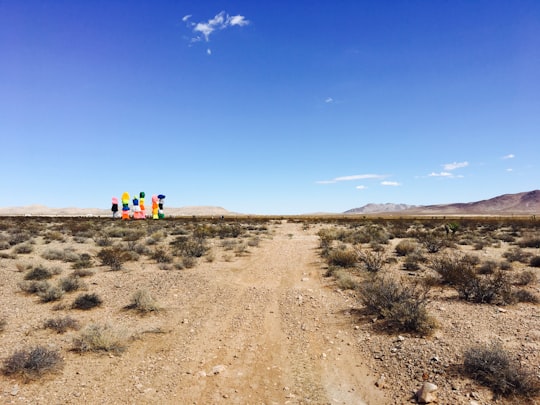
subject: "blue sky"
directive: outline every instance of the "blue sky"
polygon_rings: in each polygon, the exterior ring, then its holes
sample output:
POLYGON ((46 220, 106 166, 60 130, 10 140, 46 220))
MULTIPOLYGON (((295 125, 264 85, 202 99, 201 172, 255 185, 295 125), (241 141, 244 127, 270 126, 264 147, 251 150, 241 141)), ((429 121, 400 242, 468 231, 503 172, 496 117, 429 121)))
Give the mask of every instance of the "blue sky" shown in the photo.
POLYGON ((109 207, 111 198, 125 192, 165 193, 167 206, 217 205, 236 212, 259 214, 293 214, 317 212, 340 212, 369 203, 435 204, 473 201, 540 188, 540 3, 536 1, 358 1, 154 1, 0 0, 0 157, 2 206, 40 204, 56 207, 109 207))

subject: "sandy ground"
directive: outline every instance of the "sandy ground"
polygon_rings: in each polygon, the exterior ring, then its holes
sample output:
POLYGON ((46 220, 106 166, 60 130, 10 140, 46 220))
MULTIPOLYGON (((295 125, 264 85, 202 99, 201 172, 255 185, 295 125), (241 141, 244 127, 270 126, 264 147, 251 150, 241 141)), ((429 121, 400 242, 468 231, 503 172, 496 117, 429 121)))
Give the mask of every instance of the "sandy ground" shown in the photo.
MULTIPOLYGON (((103 306, 87 311, 70 309, 69 305, 79 292, 67 293, 59 303, 41 303, 37 296, 23 293, 18 286, 29 266, 43 264, 63 271, 54 281, 73 272, 70 262, 43 259, 42 253, 49 249, 69 249, 95 257, 100 250, 94 240, 67 236, 65 240, 46 241, 42 236, 34 238, 32 252, 10 258, 8 249, 0 259, 0 319, 6 322, 0 336, 0 359, 4 360, 16 350, 43 345, 61 352, 65 365, 60 372, 26 383, 18 378, 0 375, 0 404, 376 404, 415 404, 413 393, 426 381, 438 384, 438 404, 480 405, 535 403, 512 399, 495 399, 488 389, 465 377, 459 369, 464 349, 474 344, 497 342, 510 351, 520 364, 540 376, 540 318, 537 305, 521 303, 504 307, 459 301, 452 289, 433 289, 428 309, 439 325, 435 333, 428 337, 382 330, 379 321, 363 314, 357 291, 339 289, 334 279, 324 276, 328 265, 320 255, 318 230, 327 225, 304 225, 284 220, 269 223, 267 232, 260 234, 260 244, 238 254, 224 248, 219 239, 212 240, 212 259, 199 258, 196 267, 178 270, 173 265, 165 268, 147 255, 126 263, 122 271, 113 271, 96 263, 92 269, 95 275, 84 278, 89 293, 97 293, 103 300, 103 306), (91 324, 109 325, 128 339, 127 349, 121 353, 79 353, 71 350, 80 330, 59 334, 43 327, 44 320, 67 315, 77 319, 83 328, 91 324), (161 311, 143 316, 125 309, 134 291, 148 289, 162 307, 161 311)), ((498 259, 511 245, 505 242, 498 247, 487 247, 476 253, 471 246, 460 246, 460 250, 481 256, 481 260, 498 259)), ((414 281, 422 272, 405 272, 397 262, 389 271, 404 279, 414 281)), ((525 270, 527 266, 515 262, 513 273, 525 270)), ((526 288, 537 295, 540 290, 537 282, 526 288)), ((160 222, 148 222, 144 225, 159 230, 160 222)), ((390 252, 400 240, 394 239, 387 248, 390 252)), ((173 235, 160 244, 167 246, 173 235)), ((530 253, 538 254, 538 249, 529 249, 530 253)), ((138 226, 132 221, 127 227, 138 226)))
POLYGON ((298 224, 283 223, 275 228, 273 236, 264 240, 248 254, 229 261, 201 262, 195 269, 162 271, 154 264, 142 262, 130 263, 127 271, 112 272, 102 268, 91 279, 89 290, 99 292, 107 305, 90 311, 66 311, 84 324, 91 322, 110 323, 137 337, 123 354, 80 354, 69 351, 75 331, 61 335, 39 328, 45 318, 61 315, 64 311, 53 311, 54 304, 38 304, 35 297, 17 293, 16 282, 23 278, 14 268, 1 268, 2 273, 13 272, 11 279, 4 276, 2 284, 2 310, 8 326, 2 336, 2 359, 17 348, 39 343, 61 349, 65 357, 65 366, 60 374, 27 384, 5 377, 0 378, 0 403, 65 404, 71 403, 108 404, 377 404, 389 403, 384 392, 374 386, 376 375, 368 370, 363 354, 356 348, 353 322, 346 314, 350 304, 322 278, 321 261, 317 252, 318 238, 314 232, 303 231, 298 224), (136 288, 148 288, 158 299, 165 311, 142 317, 122 310, 136 288))

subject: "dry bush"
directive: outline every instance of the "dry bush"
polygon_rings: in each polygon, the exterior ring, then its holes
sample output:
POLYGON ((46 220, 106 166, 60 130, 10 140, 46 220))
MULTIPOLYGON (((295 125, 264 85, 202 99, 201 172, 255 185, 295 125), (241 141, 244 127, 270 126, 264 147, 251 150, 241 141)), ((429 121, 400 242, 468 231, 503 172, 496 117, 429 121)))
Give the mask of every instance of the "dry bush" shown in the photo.
POLYGON ((379 272, 385 268, 387 263, 387 256, 385 250, 374 251, 357 249, 357 254, 358 260, 362 263, 364 267, 368 272, 375 273, 379 272))
POLYGON ((31 244, 27 243, 21 243, 23 244, 16 245, 13 250, 15 254, 27 254, 32 253, 34 248, 33 247, 31 244))
POLYGON ((50 279, 53 275, 52 271, 41 266, 36 266, 38 267, 33 268, 26 273, 24 279, 27 280, 41 280, 50 279))
POLYGON ((517 289, 519 290, 512 291, 512 298, 514 302, 528 303, 537 304, 540 302, 540 298, 538 296, 531 292, 527 290, 523 289, 517 289))
POLYGON ((63 366, 63 359, 58 351, 45 348, 41 346, 34 347, 36 348, 17 350, 3 362, 2 373, 7 376, 19 376, 26 380, 32 380, 37 379, 48 373, 52 373, 60 371, 63 366))
POLYGON ((75 276, 69 276, 71 277, 66 277, 59 280, 58 285, 64 292, 71 292, 86 288, 86 284, 82 282, 79 277, 75 276))
POLYGON ((18 286, 22 291, 26 293, 33 294, 43 292, 50 288, 51 286, 49 282, 45 280, 31 280, 27 281, 24 281, 18 284, 18 286))
POLYGON ((157 262, 158 263, 171 263, 173 260, 173 258, 165 248, 161 247, 157 247, 151 254, 151 258, 157 262))
POLYGON ((115 246, 108 248, 104 248, 99 252, 97 256, 100 260, 102 265, 109 266, 111 270, 115 271, 120 270, 125 262, 129 260, 129 258, 126 251, 119 246, 115 246))
POLYGON ((407 256, 414 253, 418 250, 418 244, 414 241, 408 239, 404 239, 399 242, 395 247, 395 251, 398 256, 407 256))
POLYGON ((42 302, 46 303, 47 302, 51 302, 60 300, 63 296, 64 292, 61 288, 53 286, 50 286, 49 288, 44 291, 41 291, 37 293, 40 298, 42 302))
POLYGON ((91 324, 82 331, 78 337, 73 340, 73 345, 72 350, 79 352, 108 352, 119 353, 125 350, 127 343, 125 332, 117 330, 108 325, 91 324))
POLYGON ((72 272, 72 277, 80 277, 80 278, 92 276, 94 275, 94 272, 92 270, 84 269, 77 269, 72 272))
POLYGON ((358 258, 358 255, 356 251, 350 248, 341 247, 336 249, 332 249, 328 254, 327 261, 330 266, 336 266, 346 268, 348 268, 356 266, 358 258))
POLYGON ((531 270, 526 270, 514 276, 514 284, 518 285, 523 286, 534 284, 537 282, 537 277, 535 272, 531 270))
POLYGON ((492 260, 485 260, 478 268, 478 274, 492 274, 496 271, 498 267, 498 263, 496 261, 492 260))
POLYGON ((101 305, 102 301, 100 297, 95 293, 87 293, 83 294, 80 294, 74 301, 71 306, 73 309, 88 310, 101 305))
POLYGON ((531 372, 522 368, 517 361, 513 360, 508 352, 505 351, 501 345, 497 343, 487 345, 482 345, 470 348, 465 351, 463 356, 464 360, 463 364, 465 373, 472 378, 491 389, 496 396, 527 398, 534 397, 540 393, 540 385, 536 376, 531 372))
POLYGON ((526 264, 528 263, 530 258, 532 255, 531 253, 523 251, 521 248, 517 247, 512 247, 507 251, 503 253, 503 257, 507 259, 510 262, 518 262, 526 264))
POLYGON ((175 251, 175 255, 179 256, 188 257, 201 257, 207 252, 208 248, 204 239, 205 238, 189 238, 185 236, 178 236, 175 240, 170 243, 173 247, 175 251))
POLYGON ((474 266, 465 256, 453 255, 441 255, 433 258, 430 262, 430 267, 438 273, 441 278, 441 282, 444 284, 453 285, 460 285, 465 284, 476 277, 474 266))
POLYGON ((138 311, 140 313, 158 312, 161 308, 155 299, 148 290, 144 289, 137 290, 132 296, 130 304, 125 307, 126 309, 130 309, 138 311))
POLYGON ((60 334, 64 333, 70 329, 75 330, 79 330, 80 326, 79 322, 75 319, 69 316, 64 316, 66 317, 61 317, 53 318, 46 320, 43 327, 47 329, 51 329, 55 331, 60 334))
POLYGON ((336 283, 339 288, 343 290, 354 290, 358 288, 359 284, 352 276, 350 273, 345 270, 340 269, 334 272, 334 276, 336 280, 336 283))
POLYGON ((540 248, 540 234, 529 233, 524 235, 522 239, 520 239, 517 243, 519 247, 524 248, 540 248))
POLYGON ((72 268, 75 269, 83 269, 92 267, 93 263, 91 256, 87 253, 82 253, 82 254, 78 256, 77 260, 73 263, 72 268))
POLYGON ((538 255, 531 257, 530 260, 529 265, 532 267, 540 267, 540 256, 538 255))
POLYGON ((367 310, 374 314, 383 318, 392 326, 397 326, 398 330, 416 332, 422 335, 429 335, 434 331, 436 324, 434 320, 428 313, 426 307, 428 289, 417 286, 413 286, 403 283, 403 280, 397 280, 387 277, 377 277, 361 284, 359 288, 361 302, 366 306, 367 310))
POLYGON ((193 257, 188 256, 182 258, 182 263, 181 261, 182 266, 189 269, 190 268, 192 268, 196 266, 197 260, 193 257))

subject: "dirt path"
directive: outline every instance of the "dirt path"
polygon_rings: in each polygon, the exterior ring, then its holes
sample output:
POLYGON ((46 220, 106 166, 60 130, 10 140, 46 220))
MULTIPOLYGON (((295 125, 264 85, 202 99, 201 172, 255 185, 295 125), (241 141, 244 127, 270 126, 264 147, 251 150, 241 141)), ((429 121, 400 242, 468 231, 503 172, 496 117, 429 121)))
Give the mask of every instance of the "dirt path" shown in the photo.
POLYGON ((177 271, 165 279, 149 275, 149 271, 126 282, 146 283, 166 309, 163 313, 146 317, 140 322, 134 321, 131 328, 137 330, 140 336, 121 356, 81 355, 70 352, 62 375, 39 386, 25 387, 24 395, 18 395, 12 402, 51 403, 195 404, 386 404, 383 392, 374 387, 374 377, 366 368, 354 337, 351 318, 347 316, 348 304, 339 293, 325 286, 317 251, 318 238, 313 231, 304 231, 299 224, 284 223, 276 227, 273 238, 265 240, 251 253, 230 262, 214 261, 188 271, 177 271))

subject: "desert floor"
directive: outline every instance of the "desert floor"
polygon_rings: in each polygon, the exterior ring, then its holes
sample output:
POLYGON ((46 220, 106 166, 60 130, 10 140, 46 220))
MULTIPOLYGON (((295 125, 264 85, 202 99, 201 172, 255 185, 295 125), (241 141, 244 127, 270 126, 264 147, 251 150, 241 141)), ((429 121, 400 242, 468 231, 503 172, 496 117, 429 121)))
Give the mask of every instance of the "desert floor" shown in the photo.
MULTIPOLYGON (((463 350, 470 344, 496 340, 513 352, 525 366, 540 374, 540 316, 537 305, 523 303, 502 307, 485 304, 474 304, 459 300, 448 290, 437 292, 427 306, 439 325, 433 335, 424 337, 409 333, 388 332, 377 327, 377 320, 362 313, 357 291, 339 288, 332 277, 325 277, 327 262, 321 256, 318 231, 329 225, 280 220, 271 221, 249 234, 258 242, 244 245, 228 245, 218 238, 209 239, 207 256, 200 257, 193 267, 174 266, 177 257, 159 264, 151 255, 142 254, 137 259, 124 262, 122 270, 112 271, 95 259, 101 248, 91 236, 73 236, 57 220, 37 225, 50 229, 46 232, 29 229, 36 234, 30 242, 32 252, 14 253, 16 245, 5 250, 0 260, 0 316, 4 324, 0 337, 0 359, 7 359, 14 351, 39 345, 60 351, 64 366, 55 373, 29 378, 18 375, 0 375, 0 404, 389 404, 416 403, 412 395, 426 380, 438 384, 439 404, 479 404, 512 403, 512 399, 494 399, 491 391, 458 372, 463 350), (103 300, 102 306, 85 311, 70 308, 70 304, 81 291, 67 293, 58 301, 43 303, 37 295, 23 292, 20 287, 27 269, 40 264, 57 269, 51 283, 71 274, 73 265, 71 261, 43 259, 43 253, 54 250, 78 254, 87 253, 93 258, 92 275, 83 278, 88 293, 97 293, 103 300), (84 328, 92 324, 107 325, 125 338, 126 349, 122 351, 73 351, 73 343, 84 328), (159 311, 142 314, 126 308, 135 291, 148 290, 160 305, 159 311), (47 318, 70 316, 80 323, 81 329, 59 333, 42 327, 47 318)), ((150 235, 161 232, 159 221, 147 221, 143 226, 133 222, 120 225, 126 228, 143 227, 147 233, 137 243, 145 244, 150 235)), ((482 249, 479 255, 499 257, 504 247, 482 249)), ((164 232, 160 244, 174 240, 175 235, 164 232)), ((2 231, 6 240, 12 231, 5 222, 2 231)), ((396 268, 406 277, 416 277, 396 268)), ((538 293, 535 285, 528 288, 538 293)))

